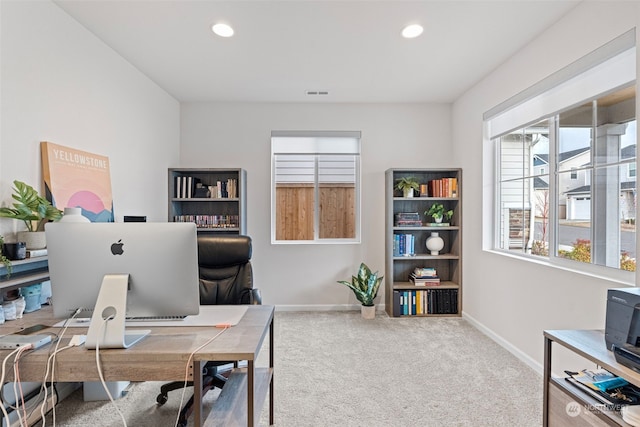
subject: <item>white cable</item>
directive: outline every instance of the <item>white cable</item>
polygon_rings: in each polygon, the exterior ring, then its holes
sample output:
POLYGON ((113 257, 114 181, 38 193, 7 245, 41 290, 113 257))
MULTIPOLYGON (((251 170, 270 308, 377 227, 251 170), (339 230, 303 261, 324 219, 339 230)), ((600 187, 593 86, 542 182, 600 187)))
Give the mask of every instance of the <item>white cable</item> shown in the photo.
POLYGON ((23 391, 19 373, 19 361, 23 353, 33 349, 32 345, 28 345, 20 347, 14 358, 13 370, 14 368, 14 395, 16 399, 16 410, 21 427, 28 427, 27 423, 27 416, 25 404, 24 399, 24 393, 23 391), (18 393, 21 399, 18 402, 18 393))
MULTIPOLYGON (((0 387, 2 387, 4 383, 6 368, 6 363, 9 358, 17 353, 20 349, 21 348, 17 348, 7 355, 4 359, 2 363, 2 368, 0 378, 0 387)), ((4 401, 0 401, 0 410, 1 410, 3 414, 5 419, 9 422, 9 416, 4 405, 4 401)))
MULTIPOLYGON (((47 378, 52 367, 52 362, 55 358, 57 354, 69 348, 73 347, 73 345, 68 345, 59 349, 58 350, 57 345, 53 353, 49 357, 47 361, 45 375, 43 380, 42 387, 44 390, 44 399, 41 405, 40 411, 42 420, 42 427, 46 427, 46 411, 48 395, 47 378)), ((53 424, 55 427, 55 407, 57 402, 53 402, 52 408, 53 414, 53 424)), ((54 383, 53 373, 52 371, 51 383, 54 383)))
MULTIPOLYGON (((56 356, 59 351, 59 345, 70 324, 69 322, 74 319, 84 309, 80 306, 71 316, 66 319, 61 332, 56 343, 56 345, 52 354, 48 359, 47 364, 47 370, 43 382, 45 397, 41 408, 42 422, 43 422, 42 427, 45 427, 45 417, 46 411, 45 411, 48 394, 48 390, 46 382, 49 367, 49 363, 51 360, 51 384, 54 385, 55 367, 56 363, 55 362, 56 356)), ((54 402, 52 406, 52 419, 53 427, 56 427, 56 410, 57 402, 54 402)), ((61 351, 68 347, 64 347, 61 351)))
MULTIPOLYGON (((111 402, 120 416, 122 420, 124 427, 127 427, 126 419, 120 410, 118 406, 114 400, 107 386, 102 373, 99 355, 99 338, 96 342, 95 354, 96 356, 96 364, 101 383, 103 387, 111 402)), ((101 335, 105 331, 107 323, 114 317, 109 315, 104 321, 102 327, 101 335)))
MULTIPOLYGON (((180 418, 180 414, 184 400, 186 392, 186 388, 188 383, 189 366, 194 355, 196 353, 203 348, 213 341, 229 328, 229 326, 225 326, 221 331, 209 339, 203 344, 195 349, 190 355, 188 359, 186 364, 185 375, 185 379, 181 395, 180 403, 178 407, 178 412, 176 420, 174 427, 177 427, 180 418)), ((196 372, 194 372, 193 374, 195 379, 196 372)), ((197 375, 202 375, 201 371, 197 375)), ((194 400, 194 404, 196 404, 195 399, 194 400)))

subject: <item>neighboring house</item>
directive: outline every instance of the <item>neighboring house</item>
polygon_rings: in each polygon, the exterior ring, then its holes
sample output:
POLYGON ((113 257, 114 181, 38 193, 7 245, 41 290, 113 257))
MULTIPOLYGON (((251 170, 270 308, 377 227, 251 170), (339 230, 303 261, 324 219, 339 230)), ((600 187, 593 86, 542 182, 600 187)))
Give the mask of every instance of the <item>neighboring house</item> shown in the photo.
MULTIPOLYGON (((526 246, 530 248, 532 235, 527 228, 533 226, 529 213, 535 205, 535 218, 547 217, 549 206, 549 161, 548 154, 533 153, 535 144, 541 141, 546 142, 546 135, 539 134, 535 135, 526 134, 524 141, 520 135, 510 136, 512 140, 504 138, 501 146, 503 159, 512 159, 509 163, 503 160, 502 175, 506 178, 516 178, 514 182, 504 182, 501 190, 502 198, 501 202, 504 228, 500 231, 506 246, 513 248, 526 246), (517 178, 521 176, 535 176, 531 181, 531 186, 519 184, 517 178), (531 160, 523 162, 523 157, 531 160)), ((583 169, 592 163, 590 146, 559 153, 558 163, 558 188, 559 194, 558 219, 589 221, 591 217, 591 169, 583 169)), ((630 162, 620 166, 619 180, 620 190, 620 220, 631 222, 635 221, 636 194, 636 162, 630 162)), ((625 161, 636 157, 636 144, 621 148, 620 160, 625 161)))
MULTIPOLYGON (((591 185, 590 174, 585 171, 578 171, 575 182, 579 185, 571 187, 568 184, 563 192, 564 187, 560 187, 563 195, 566 201, 566 219, 571 220, 590 220, 591 216, 591 185)), ((636 190, 636 167, 635 162, 625 164, 620 167, 619 177, 620 193, 620 220, 625 221, 635 220, 636 190)), ((622 161, 636 157, 636 145, 630 145, 621 149, 620 156, 622 161)))
MULTIPOLYGON (((560 154, 559 165, 560 170, 558 187, 559 193, 558 218, 572 220, 591 220, 591 171, 582 169, 591 162, 591 152, 589 148, 585 147, 560 154)), ((636 164, 632 162, 620 167, 620 219, 624 221, 635 220, 636 190, 636 164)), ((544 154, 535 154, 534 159, 534 166, 537 176, 548 172, 548 156, 544 154)), ((548 191, 548 176, 539 176, 534 183, 534 189, 536 193, 548 191)), ((636 145, 630 145, 621 150, 621 161, 636 157, 636 145)), ((536 212, 537 216, 541 216, 541 212, 536 212)), ((538 200, 543 196, 538 195, 538 200)))

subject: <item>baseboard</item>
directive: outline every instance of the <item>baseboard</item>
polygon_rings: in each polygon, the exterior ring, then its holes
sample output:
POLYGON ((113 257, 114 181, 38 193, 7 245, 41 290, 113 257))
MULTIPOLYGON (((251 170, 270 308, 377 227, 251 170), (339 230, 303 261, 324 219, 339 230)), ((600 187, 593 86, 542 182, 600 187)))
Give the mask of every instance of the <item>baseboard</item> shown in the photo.
MULTIPOLYGON (((317 305, 276 305, 274 310, 278 311, 343 311, 360 311, 361 304, 327 304, 317 305)), ((384 305, 379 303, 376 307, 376 311, 384 311, 384 305)))
POLYGON ((465 312, 463 310, 462 317, 478 330, 493 340, 531 368, 541 376, 543 375, 543 365, 533 359, 506 340, 465 312))

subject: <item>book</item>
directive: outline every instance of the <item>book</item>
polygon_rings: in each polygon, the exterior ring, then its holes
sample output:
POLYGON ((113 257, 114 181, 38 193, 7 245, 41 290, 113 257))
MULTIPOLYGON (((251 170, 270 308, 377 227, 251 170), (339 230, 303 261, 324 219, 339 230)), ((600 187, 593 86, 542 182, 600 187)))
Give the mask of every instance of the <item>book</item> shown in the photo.
POLYGON ((47 250, 48 249, 44 248, 42 249, 38 249, 26 250, 26 257, 29 258, 33 258, 38 257, 47 256, 47 250))
POLYGON ((413 274, 418 277, 432 277, 437 276, 436 269, 432 267, 418 267, 413 270, 413 274))
POLYGON ((594 371, 584 369, 580 373, 575 373, 572 377, 579 382, 592 389, 598 391, 605 391, 610 388, 623 386, 628 384, 627 381, 603 369, 599 369, 594 371))
POLYGON ((422 226, 422 221, 418 212, 401 212, 395 214, 395 226, 422 226))

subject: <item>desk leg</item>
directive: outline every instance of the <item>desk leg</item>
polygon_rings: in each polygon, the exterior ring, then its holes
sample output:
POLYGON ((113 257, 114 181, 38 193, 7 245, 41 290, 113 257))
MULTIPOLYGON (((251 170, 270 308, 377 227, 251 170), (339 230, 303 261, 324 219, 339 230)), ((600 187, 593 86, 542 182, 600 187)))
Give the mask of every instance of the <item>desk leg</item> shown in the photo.
POLYGON ((202 361, 198 360, 193 362, 193 390, 194 394, 193 398, 194 418, 194 426, 202 426, 204 422, 202 415, 202 384, 203 377, 202 370, 202 361))
POLYGON ((269 425, 274 425, 274 362, 274 322, 273 318, 270 325, 269 350, 269 366, 272 371, 271 379, 269 389, 270 396, 269 397, 269 425))
POLYGON ((247 391, 248 401, 247 424, 250 427, 254 427, 254 392, 255 370, 255 360, 248 360, 248 378, 247 391))
POLYGON ((546 337, 545 336, 544 349, 544 362, 543 385, 543 427, 547 427, 549 422, 549 383, 551 379, 551 350, 552 340, 546 337))

